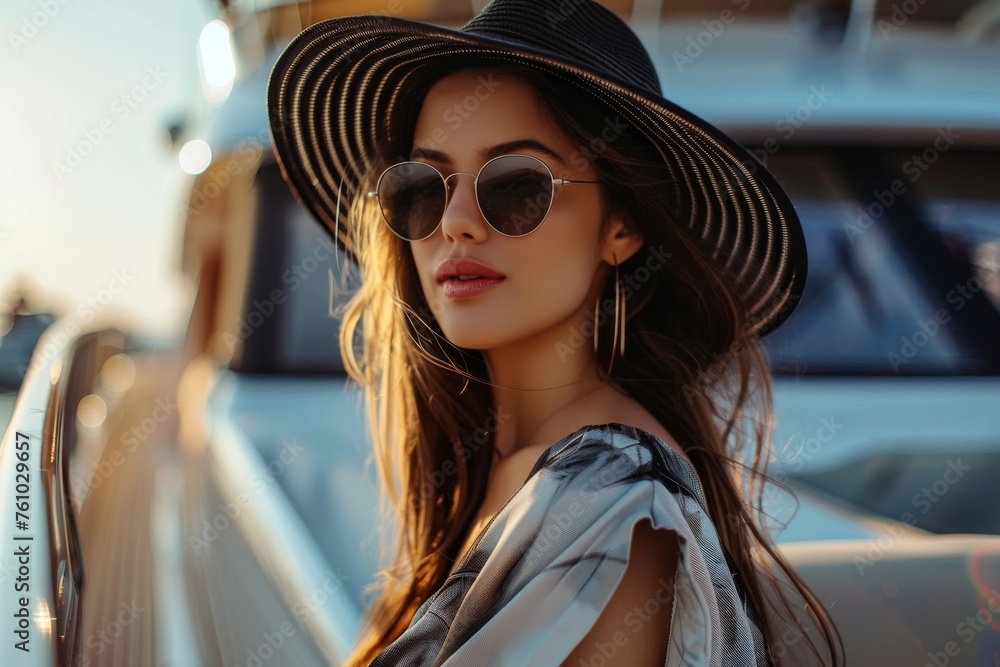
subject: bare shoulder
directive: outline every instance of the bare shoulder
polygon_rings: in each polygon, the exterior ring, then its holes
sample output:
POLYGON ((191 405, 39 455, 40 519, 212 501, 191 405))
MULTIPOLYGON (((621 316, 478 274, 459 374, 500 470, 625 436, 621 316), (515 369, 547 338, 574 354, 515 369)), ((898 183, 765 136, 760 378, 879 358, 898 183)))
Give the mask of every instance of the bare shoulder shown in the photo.
MULTIPOLYGON (((619 423, 640 429, 657 437, 689 463, 692 463, 683 449, 665 427, 645 408, 638 401, 611 389, 609 396, 604 399, 599 406, 595 406, 593 414, 600 415, 601 423, 619 423)), ((591 417, 591 423, 596 423, 591 417)))
POLYGON ((676 533, 668 529, 654 529, 648 518, 636 523, 632 534, 628 565, 621 581, 595 623, 562 664, 567 667, 590 663, 595 656, 602 655, 607 661, 601 664, 659 667, 665 664, 671 623, 674 589, 674 578, 679 555, 679 545, 676 533))

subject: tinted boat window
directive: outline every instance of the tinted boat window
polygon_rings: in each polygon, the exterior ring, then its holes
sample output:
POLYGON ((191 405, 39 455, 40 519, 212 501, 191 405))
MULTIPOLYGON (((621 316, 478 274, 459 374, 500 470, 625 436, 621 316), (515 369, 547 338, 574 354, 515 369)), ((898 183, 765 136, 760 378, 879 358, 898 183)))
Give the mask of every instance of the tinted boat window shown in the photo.
POLYGON ((340 319, 332 315, 351 297, 351 291, 342 286, 357 286, 356 269, 333 244, 319 224, 295 199, 274 163, 262 167, 254 177, 253 191, 258 203, 250 270, 240 315, 245 332, 230 367, 236 372, 298 374, 342 374, 344 370, 338 343, 340 319))
POLYGON ((765 339, 776 374, 997 374, 1000 370, 1000 317, 997 272, 997 249, 1000 244, 1000 189, 990 184, 990 174, 1000 173, 1000 156, 994 153, 943 152, 925 172, 911 162, 918 150, 878 151, 868 148, 826 150, 785 148, 769 157, 767 165, 790 195, 802 222, 809 254, 809 274, 801 302, 784 326, 765 339))
POLYGON ((344 372, 338 341, 341 322, 339 308, 351 297, 351 291, 344 289, 357 284, 357 268, 348 261, 329 236, 302 206, 294 203, 288 209, 287 224, 290 233, 282 279, 289 299, 279 335, 278 357, 280 366, 290 369, 325 368, 339 372, 344 372))

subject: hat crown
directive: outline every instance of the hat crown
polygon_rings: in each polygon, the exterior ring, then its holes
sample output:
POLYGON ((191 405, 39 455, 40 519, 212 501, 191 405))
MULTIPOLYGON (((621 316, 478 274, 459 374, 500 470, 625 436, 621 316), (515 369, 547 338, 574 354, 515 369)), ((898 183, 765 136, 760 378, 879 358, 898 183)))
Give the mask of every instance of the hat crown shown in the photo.
POLYGON ((593 0, 494 0, 462 28, 461 32, 527 45, 533 48, 546 50, 563 57, 577 61, 590 70, 660 97, 662 92, 654 65, 646 49, 633 30, 616 14, 593 0))

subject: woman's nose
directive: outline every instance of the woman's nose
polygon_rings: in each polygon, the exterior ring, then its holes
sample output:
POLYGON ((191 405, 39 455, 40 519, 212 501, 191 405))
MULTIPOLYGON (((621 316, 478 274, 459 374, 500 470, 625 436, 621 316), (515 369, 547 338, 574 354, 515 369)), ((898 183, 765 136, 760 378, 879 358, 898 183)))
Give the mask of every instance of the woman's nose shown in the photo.
POLYGON ((465 238, 472 241, 481 242, 485 240, 487 235, 487 223, 483 218, 476 199, 474 174, 457 173, 452 175, 445 181, 449 191, 447 204, 441 224, 442 230, 446 237, 450 237, 454 239, 465 238))

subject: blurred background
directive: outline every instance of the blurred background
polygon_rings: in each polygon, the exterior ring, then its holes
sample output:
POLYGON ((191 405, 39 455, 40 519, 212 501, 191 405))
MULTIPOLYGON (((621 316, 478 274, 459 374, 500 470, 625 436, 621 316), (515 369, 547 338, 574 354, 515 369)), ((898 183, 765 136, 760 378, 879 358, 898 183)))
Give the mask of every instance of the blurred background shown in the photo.
POLYGON ((211 104, 206 97, 198 55, 199 35, 218 10, 210 3, 197 1, 169 3, 86 0, 79 2, 10 2, 1 9, 6 44, 0 56, 5 91, 0 122, 4 152, 0 189, 0 294, 24 288, 51 310, 61 312, 84 310, 97 314, 118 308, 138 325, 158 330, 176 325, 190 292, 178 271, 182 220, 178 205, 190 178, 177 158, 184 141, 194 138, 211 104), (114 290, 114 298, 87 305, 105 290, 114 290))
MULTIPOLYGON (((0 7, 0 146, 0 428, 5 428, 0 470, 11 470, 22 434, 38 444, 31 506, 39 508, 37 546, 52 556, 33 571, 33 622, 44 649, 10 664, 254 664, 336 664, 351 644, 376 565, 375 483, 365 431, 338 355, 336 306, 350 295, 339 283, 352 270, 286 188, 271 154, 263 104, 267 75, 282 47, 306 26, 337 15, 376 13, 460 27, 486 4, 480 0, 217 1, 11 0, 0 7), (279 647, 267 639, 290 622, 279 647), (127 604, 146 610, 122 622, 127 604)), ((632 26, 655 59, 665 97, 707 119, 741 142, 780 180, 799 212, 809 249, 809 276, 803 299, 787 323, 766 341, 775 377, 776 427, 770 473, 788 489, 770 488, 764 498, 777 540, 842 623, 856 665, 1000 665, 1000 509, 993 492, 1000 464, 1000 1, 988 0, 637 0, 603 2, 632 26)), ((550 0, 553 27, 577 0, 550 0)), ((15 572, 8 554, 0 560, 0 582, 15 572)))

